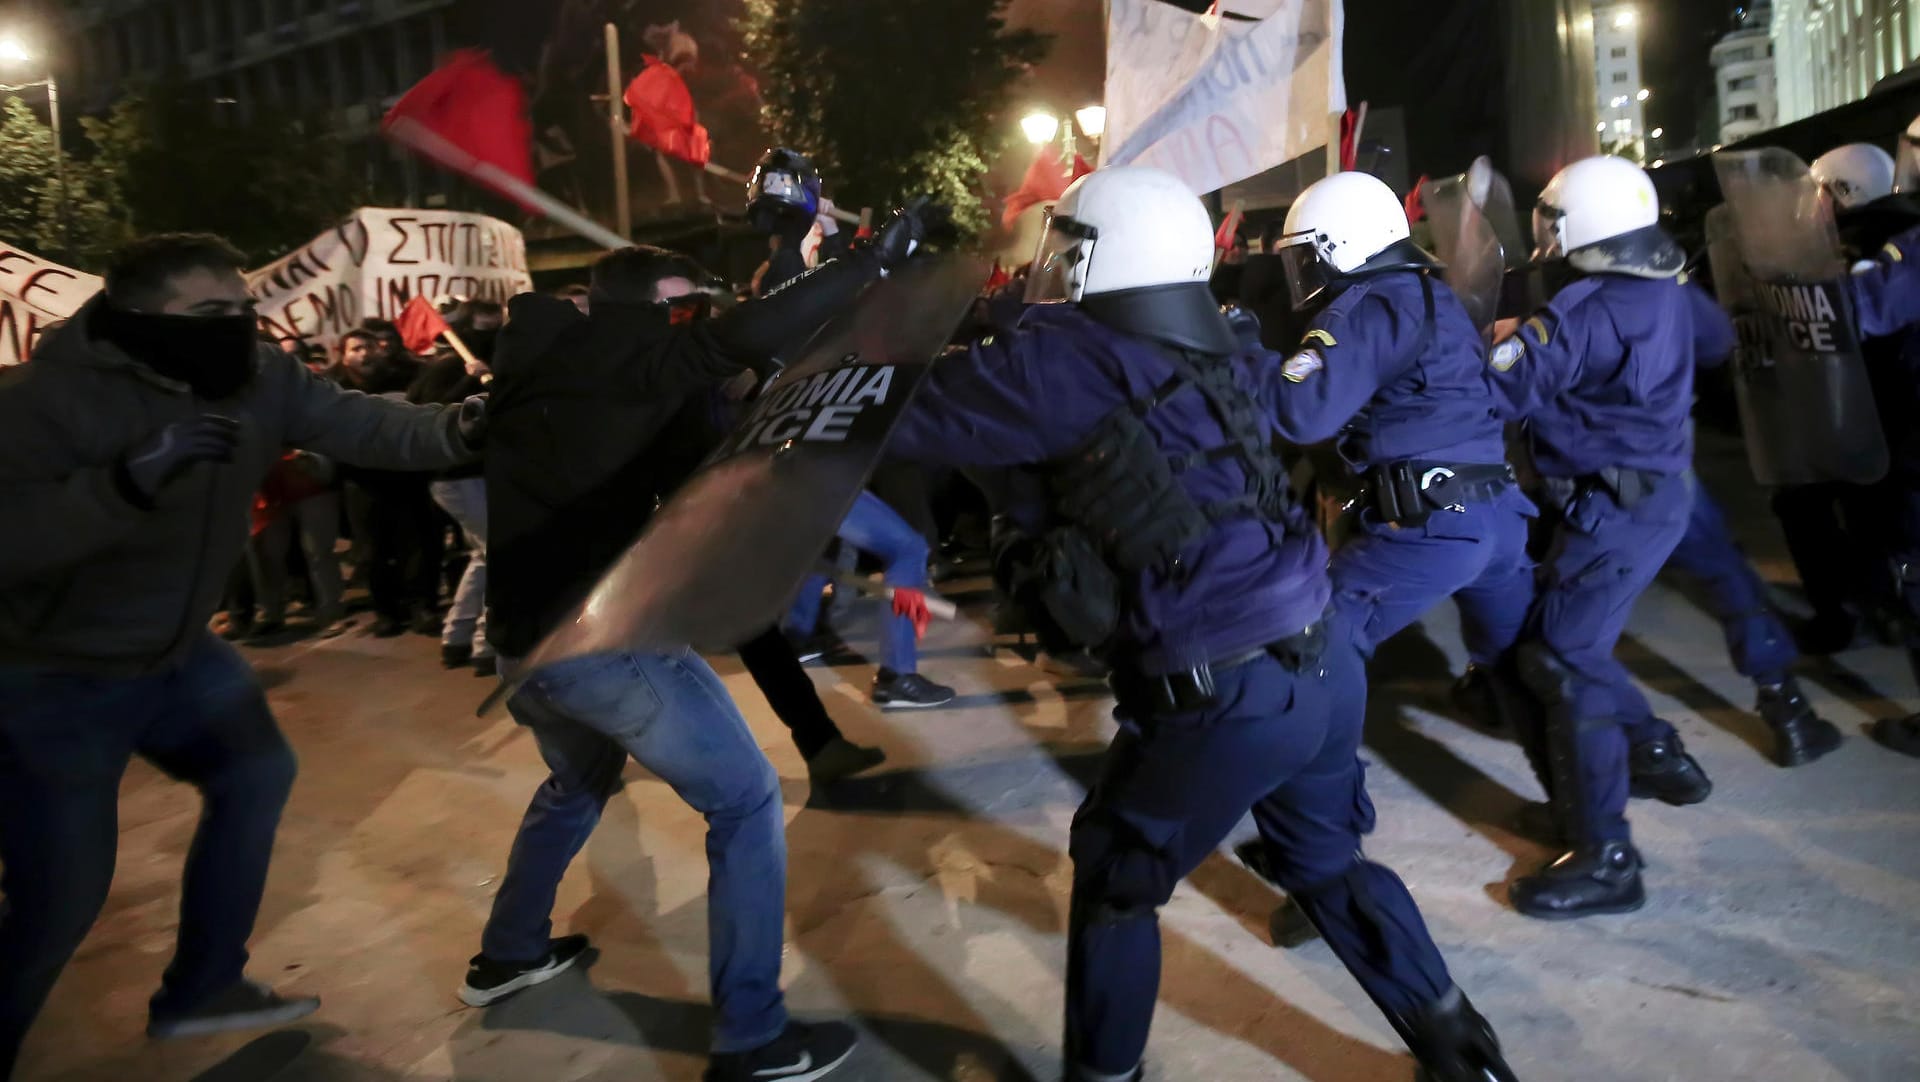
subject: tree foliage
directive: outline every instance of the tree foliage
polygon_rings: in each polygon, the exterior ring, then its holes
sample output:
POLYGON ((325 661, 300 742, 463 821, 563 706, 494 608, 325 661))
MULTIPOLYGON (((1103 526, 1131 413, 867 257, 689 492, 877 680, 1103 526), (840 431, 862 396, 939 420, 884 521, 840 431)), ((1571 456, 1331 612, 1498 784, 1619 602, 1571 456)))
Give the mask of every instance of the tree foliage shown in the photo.
POLYGON ((204 231, 222 234, 261 263, 310 240, 366 200, 366 188, 338 140, 304 118, 262 112, 247 120, 219 113, 220 105, 177 86, 162 84, 123 96, 105 116, 81 118, 82 139, 69 139, 66 149, 67 216, 63 231, 51 131, 25 102, 10 97, 0 111, 0 237, 80 268, 99 269, 113 249, 141 232, 204 231))
POLYGON ((1007 0, 748 0, 742 25, 749 61, 759 71, 767 124, 775 140, 811 155, 841 205, 887 206, 921 193, 953 208, 956 226, 976 232, 990 221, 978 186, 990 163, 1016 131, 1005 110, 1017 77, 1046 53, 1046 35, 1006 27, 1007 0))

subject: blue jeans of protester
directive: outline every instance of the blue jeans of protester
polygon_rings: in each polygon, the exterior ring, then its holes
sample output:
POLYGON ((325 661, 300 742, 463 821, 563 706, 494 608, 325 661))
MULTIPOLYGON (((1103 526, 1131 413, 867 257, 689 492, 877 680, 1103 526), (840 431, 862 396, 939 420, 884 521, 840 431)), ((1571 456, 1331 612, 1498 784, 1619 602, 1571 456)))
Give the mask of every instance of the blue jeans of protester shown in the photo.
POLYGON ((470 647, 474 656, 484 658, 492 654, 486 638, 487 512, 485 480, 481 477, 434 481, 430 486, 431 497, 458 525, 468 542, 469 559, 444 620, 441 639, 443 645, 465 645, 470 647))
POLYGON ((1799 659, 1798 649, 1787 627, 1768 602, 1766 587, 1734 539, 1719 505, 1694 476, 1690 475, 1695 494, 1686 531, 1665 565, 1695 580, 1702 589, 1708 609, 1722 627, 1729 654, 1737 671, 1762 687, 1782 682, 1799 659))
MULTIPOLYGON (((843 543, 880 557, 885 563, 883 579, 887 586, 923 589, 927 586, 928 547, 924 537, 883 501, 869 492, 862 491, 836 534, 843 543)), ((917 671, 916 635, 911 619, 890 614, 885 618, 881 644, 881 666, 894 672, 909 673, 917 671)), ((812 634, 817 628, 822 594, 828 582, 827 576, 818 574, 807 577, 788 615, 788 627, 802 635, 812 634)))
POLYGON ((619 652, 584 656, 535 670, 507 704, 515 719, 530 730, 551 773, 527 808, 481 941, 483 954, 500 961, 533 961, 546 956, 557 886, 598 821, 629 756, 663 780, 707 820, 709 971, 717 1020, 713 1051, 734 1053, 762 1045, 782 1032, 788 1019, 779 985, 783 937, 786 861, 783 811, 777 776, 719 678, 697 654, 684 649, 668 653, 619 652))
POLYGON ((0 893, 0 1078, 8 1077, 26 1032, 53 985, 102 909, 114 871, 118 838, 117 810, 122 776, 135 755, 200 791, 204 807, 186 859, 176 948, 151 1007, 156 1014, 183 1013, 239 981, 248 958, 246 946, 261 901, 277 826, 296 773, 295 756, 276 724, 253 672, 230 645, 202 630, 183 661, 146 677, 112 678, 20 668, 0 668, 0 893))
POLYGON ((1250 808, 1281 885, 1382 1010, 1400 1018, 1441 998, 1453 983, 1411 895, 1393 872, 1362 857, 1359 844, 1375 822, 1359 755, 1367 691, 1363 660, 1348 632, 1335 620, 1324 655, 1298 667, 1268 655, 1216 673, 1214 704, 1189 713, 1155 717, 1145 704, 1120 701, 1128 720, 1107 752, 1103 773, 1074 818, 1069 842, 1074 881, 1069 914, 1065 1048, 1070 1064, 1117 1076, 1133 1069, 1143 1056, 1158 995, 1162 944, 1156 915, 1180 882, 1214 851, 1250 808))

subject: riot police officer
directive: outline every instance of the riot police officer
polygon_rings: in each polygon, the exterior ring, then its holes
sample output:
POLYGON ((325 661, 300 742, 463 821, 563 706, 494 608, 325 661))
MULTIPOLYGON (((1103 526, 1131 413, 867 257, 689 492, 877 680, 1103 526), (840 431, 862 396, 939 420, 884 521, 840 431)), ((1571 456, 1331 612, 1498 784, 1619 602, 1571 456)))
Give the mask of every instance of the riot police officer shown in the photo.
POLYGON ((1484 346, 1477 328, 1428 253, 1413 243, 1402 204, 1387 185, 1369 174, 1345 171, 1304 190, 1288 214, 1281 252, 1296 309, 1311 310, 1309 327, 1297 350, 1264 384, 1282 436, 1303 446, 1337 436, 1336 450, 1360 483, 1357 532, 1331 559, 1334 601, 1366 655, 1449 595, 1458 598, 1468 654, 1475 665, 1492 666, 1515 644, 1533 592, 1525 539, 1534 506, 1519 490, 1505 456, 1503 429, 1484 377, 1484 346))
POLYGON ((1102 776, 1074 819, 1065 1049, 1071 1080, 1138 1080, 1157 993, 1160 952, 1157 909, 1251 807, 1283 884, 1380 1006, 1433 1080, 1511 1079, 1491 1030, 1453 983, 1404 883, 1358 851, 1373 818, 1357 756, 1365 702, 1361 660, 1336 616, 1329 617, 1325 546, 1293 501, 1273 448, 1274 427, 1253 390, 1254 368, 1279 371, 1274 357, 1242 350, 1206 288, 1213 257, 1211 224, 1201 202, 1174 176, 1150 168, 1104 168, 1074 183, 1052 211, 1033 265, 1029 296, 1033 303, 1015 327, 937 362, 892 447, 902 457, 962 466, 1029 466, 1044 479, 1048 505, 1033 514, 1041 549, 1013 591, 1057 637, 1071 633, 1110 661, 1122 724, 1102 776))
POLYGON ((1524 737, 1571 850, 1539 874, 1518 880, 1511 895, 1521 913, 1551 919, 1631 911, 1645 903, 1639 861, 1624 814, 1630 787, 1676 804, 1703 800, 1711 786, 1669 725, 1657 719, 1612 651, 1632 609, 1686 530, 1694 495, 1686 477, 1693 453, 1690 425, 1696 326, 1686 288, 1677 283, 1685 254, 1658 226, 1658 199, 1650 179, 1633 163, 1609 156, 1576 161, 1552 178, 1534 212, 1536 259, 1552 261, 1572 278, 1544 308, 1492 349, 1487 378, 1506 416, 1528 423, 1535 463, 1545 482, 1551 526, 1537 603, 1517 655, 1521 677, 1546 710, 1524 737))

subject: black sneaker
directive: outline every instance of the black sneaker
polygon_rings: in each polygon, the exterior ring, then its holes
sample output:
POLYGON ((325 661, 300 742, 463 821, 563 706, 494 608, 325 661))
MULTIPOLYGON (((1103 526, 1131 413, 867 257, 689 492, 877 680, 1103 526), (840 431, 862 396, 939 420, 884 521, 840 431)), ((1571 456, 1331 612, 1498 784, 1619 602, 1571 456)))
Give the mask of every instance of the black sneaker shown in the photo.
POLYGON ((897 673, 882 668, 875 678, 872 689, 872 701, 884 709, 913 709, 939 707, 951 702, 956 696, 953 688, 935 683, 918 673, 897 673))
POLYGON ((452 669, 464 666, 472 659, 473 653, 471 645, 462 643, 443 643, 441 647, 441 660, 444 668, 452 669))
POLYGON ((472 1007, 485 1007, 522 990, 549 981, 574 966, 591 944, 584 933, 549 939, 550 952, 543 960, 527 963, 498 962, 478 954, 471 960, 466 980, 457 994, 462 1002, 472 1007))
POLYGON ((714 1054, 704 1076, 704 1082, 810 1082, 824 1077, 847 1060, 857 1045, 857 1034, 849 1025, 837 1022, 814 1024, 790 1022, 782 1034, 771 1042, 747 1052, 714 1054))
POLYGON ((243 980, 192 1009, 177 1013, 156 1011, 150 1014, 147 1030, 149 1036, 158 1039, 198 1036, 235 1030, 278 1026, 312 1014, 321 1005, 318 997, 283 998, 269 988, 248 980, 243 980))

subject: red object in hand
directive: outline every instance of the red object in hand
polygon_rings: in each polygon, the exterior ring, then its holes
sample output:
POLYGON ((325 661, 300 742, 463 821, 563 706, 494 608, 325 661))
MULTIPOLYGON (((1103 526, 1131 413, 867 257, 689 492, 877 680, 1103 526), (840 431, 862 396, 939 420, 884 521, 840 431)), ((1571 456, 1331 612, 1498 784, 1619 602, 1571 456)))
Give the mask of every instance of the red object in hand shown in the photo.
POLYGON ((909 618, 913 624, 917 640, 923 638, 932 620, 924 591, 916 588, 894 587, 892 591, 892 609, 895 616, 909 618))
POLYGON ((1005 199, 1002 217, 1003 227, 1010 228, 1022 212, 1035 205, 1059 200, 1072 182, 1094 170, 1078 153, 1073 155, 1071 162, 1065 160, 1057 147, 1045 143, 1038 148, 1020 187, 1005 199))
POLYGON ((1406 197, 1404 203, 1405 212, 1410 226, 1417 223, 1427 216, 1424 206, 1423 190, 1430 178, 1423 174, 1416 182, 1406 197))
POLYGON ((450 328, 435 306, 422 295, 414 295, 394 323, 408 351, 417 354, 424 354, 432 351, 438 338, 450 328))
POLYGON ((648 55, 643 57, 644 68, 626 89, 623 98, 631 113, 630 138, 662 153, 703 168, 710 159, 710 138, 708 130, 698 122, 691 94, 678 70, 656 57, 648 55))

